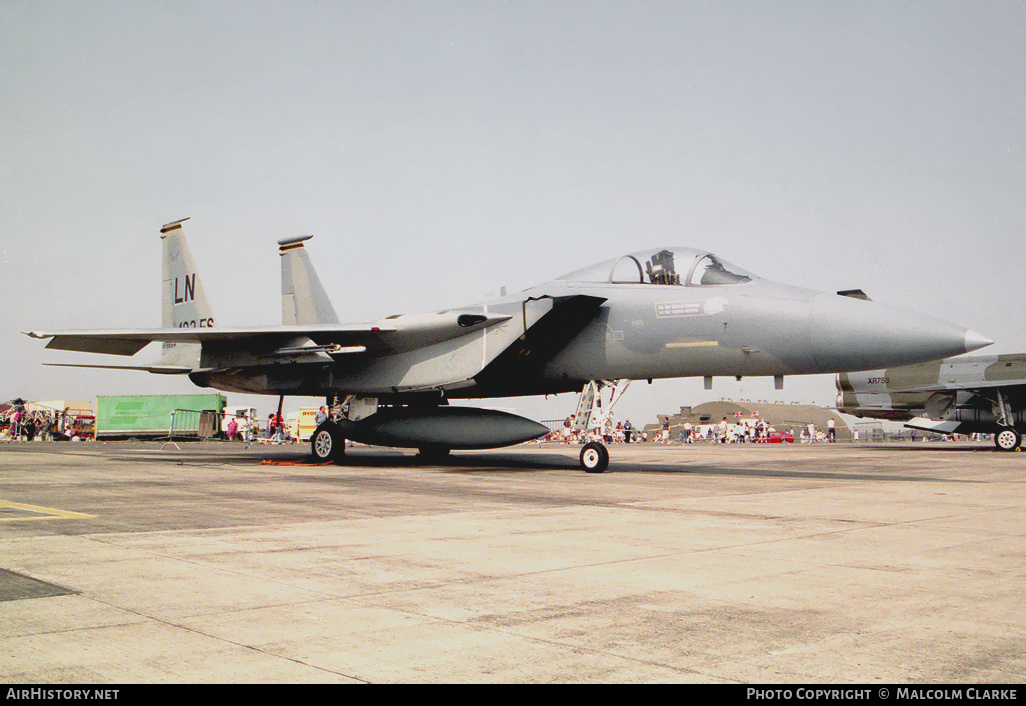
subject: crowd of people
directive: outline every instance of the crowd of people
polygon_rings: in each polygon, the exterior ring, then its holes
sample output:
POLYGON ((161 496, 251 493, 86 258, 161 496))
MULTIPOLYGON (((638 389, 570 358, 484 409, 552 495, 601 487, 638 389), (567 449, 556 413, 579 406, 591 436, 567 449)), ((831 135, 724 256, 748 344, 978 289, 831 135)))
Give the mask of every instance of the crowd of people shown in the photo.
MULTIPOLYGON (((260 422, 256 418, 250 419, 244 414, 226 415, 226 422, 223 429, 225 439, 229 441, 258 441, 262 439, 267 442, 275 444, 287 444, 296 443, 289 425, 280 414, 272 413, 268 415, 265 430, 261 436, 260 422)), ((314 426, 318 426, 328 419, 326 406, 322 405, 314 415, 314 426)))
POLYGON ((45 440, 61 440, 80 441, 91 437, 91 433, 80 427, 73 415, 68 414, 68 410, 49 410, 36 408, 30 410, 24 400, 18 398, 11 401, 0 417, 0 440, 15 441, 33 441, 39 438, 45 440))
POLYGON ((556 441, 569 444, 589 443, 593 441, 607 443, 628 443, 648 440, 648 433, 634 429, 629 419, 625 421, 620 421, 606 429, 600 430, 593 428, 580 430, 575 428, 576 416, 572 414, 564 420, 561 428, 546 435, 544 441, 556 441))
MULTIPOLYGON (((668 416, 663 418, 660 426, 651 436, 652 441, 665 444, 674 443, 688 444, 699 442, 726 443, 757 443, 770 441, 771 437, 778 437, 780 441, 808 443, 836 442, 836 421, 829 418, 826 430, 820 430, 811 422, 799 428, 797 439, 793 426, 779 431, 760 418, 740 419, 731 423, 726 416, 719 423, 705 424, 692 424, 689 420, 672 425, 668 416)), ((563 421, 561 428, 546 435, 544 440, 573 444, 579 444, 595 441, 611 443, 647 442, 651 438, 647 430, 634 428, 629 420, 608 424, 606 429, 575 429, 576 415, 571 415, 563 421)), ((855 429, 852 440, 858 442, 858 433, 855 429)))
POLYGON ((225 440, 230 441, 255 441, 259 438, 260 432, 259 422, 256 418, 251 419, 244 414, 226 415, 226 422, 223 426, 223 431, 225 440))
POLYGON ((268 415, 265 431, 261 437, 260 421, 255 418, 251 419, 243 414, 225 415, 226 421, 223 427, 224 438, 228 441, 240 441, 253 442, 263 440, 276 444, 294 443, 289 426, 279 414, 272 413, 268 415))

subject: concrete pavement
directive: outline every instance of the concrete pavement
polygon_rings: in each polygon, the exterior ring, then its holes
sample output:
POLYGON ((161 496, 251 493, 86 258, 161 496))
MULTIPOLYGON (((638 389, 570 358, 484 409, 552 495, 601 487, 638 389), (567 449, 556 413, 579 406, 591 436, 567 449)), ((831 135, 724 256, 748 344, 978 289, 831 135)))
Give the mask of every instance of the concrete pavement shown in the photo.
POLYGON ((617 445, 607 474, 587 474, 577 469, 577 447, 533 443, 501 451, 455 453, 448 465, 420 465, 411 452, 355 448, 347 466, 260 465, 260 460, 302 461, 306 447, 246 447, 241 444, 196 443, 162 451, 157 443, 19 444, 0 446, 0 678, 4 683, 271 682, 670 682, 729 683, 1020 682, 1026 675, 1026 621, 1020 608, 1026 569, 1025 454, 992 453, 989 447, 950 443, 882 445, 617 445))

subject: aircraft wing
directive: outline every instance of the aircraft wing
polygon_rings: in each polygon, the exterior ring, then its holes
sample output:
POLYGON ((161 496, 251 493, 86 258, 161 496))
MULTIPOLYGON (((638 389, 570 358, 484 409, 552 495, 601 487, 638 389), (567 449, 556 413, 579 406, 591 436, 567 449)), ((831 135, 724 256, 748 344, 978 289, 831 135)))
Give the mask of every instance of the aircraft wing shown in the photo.
POLYGON ((33 338, 50 340, 45 348, 52 349, 131 356, 152 342, 197 344, 221 350, 245 350, 264 357, 284 357, 305 354, 341 355, 366 352, 387 354, 411 350, 468 334, 509 320, 511 315, 462 310, 453 310, 436 314, 399 316, 372 323, 360 324, 316 324, 245 328, 184 328, 30 331, 22 332, 33 338))
POLYGON ((31 337, 39 339, 51 338, 46 348, 52 349, 132 356, 151 342, 193 343, 238 342, 263 338, 267 344, 279 341, 283 343, 304 336, 318 341, 323 340, 342 345, 351 346, 364 344, 398 329, 394 326, 379 324, 358 324, 354 325, 315 325, 242 328, 119 329, 97 330, 26 331, 22 332, 31 337))

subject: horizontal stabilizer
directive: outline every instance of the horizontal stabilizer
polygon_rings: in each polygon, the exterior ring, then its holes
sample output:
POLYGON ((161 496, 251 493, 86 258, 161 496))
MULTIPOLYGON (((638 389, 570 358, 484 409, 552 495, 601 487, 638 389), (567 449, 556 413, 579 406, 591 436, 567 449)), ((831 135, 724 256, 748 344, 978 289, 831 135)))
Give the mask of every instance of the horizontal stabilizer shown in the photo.
POLYGON ((143 365, 137 366, 105 364, 76 364, 54 363, 44 363, 43 365, 54 367, 65 367, 128 370, 140 371, 158 374, 187 374, 193 371, 191 368, 186 367, 163 365, 143 365))
MULTIPOLYGON (((79 334, 69 333, 60 335, 54 335, 52 339, 45 347, 49 349, 131 356, 137 353, 148 344, 157 339, 132 339, 103 337, 89 334, 79 334)), ((32 338, 47 338, 46 334, 34 332, 24 332, 32 338)))

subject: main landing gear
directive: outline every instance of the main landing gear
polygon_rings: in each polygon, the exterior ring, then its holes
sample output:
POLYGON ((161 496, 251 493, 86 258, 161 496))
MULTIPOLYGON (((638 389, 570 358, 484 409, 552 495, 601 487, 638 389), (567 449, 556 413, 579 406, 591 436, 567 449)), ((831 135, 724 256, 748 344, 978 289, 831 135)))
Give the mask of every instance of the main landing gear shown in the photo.
POLYGON ((326 400, 328 408, 328 419, 318 426, 311 437, 311 450, 313 458, 317 461, 322 463, 333 462, 337 464, 345 463, 345 440, 338 422, 346 416, 352 397, 341 399, 336 396, 328 396, 326 400))
POLYGON ((1001 428, 994 436, 995 445, 999 449, 1005 451, 1013 451, 1021 445, 1022 439, 1021 434, 1015 428, 1008 426, 1001 428))
POLYGON ((1012 408, 1007 398, 1002 392, 1001 388, 995 388, 996 397, 999 429, 994 436, 995 445, 999 449, 1005 451, 1013 451, 1021 446, 1022 436, 1013 425, 1014 418, 1012 408))
POLYGON ((345 440, 342 435, 341 430, 335 422, 328 420, 318 426, 311 438, 312 455, 320 463, 334 462, 338 464, 343 463, 345 456, 345 440))

